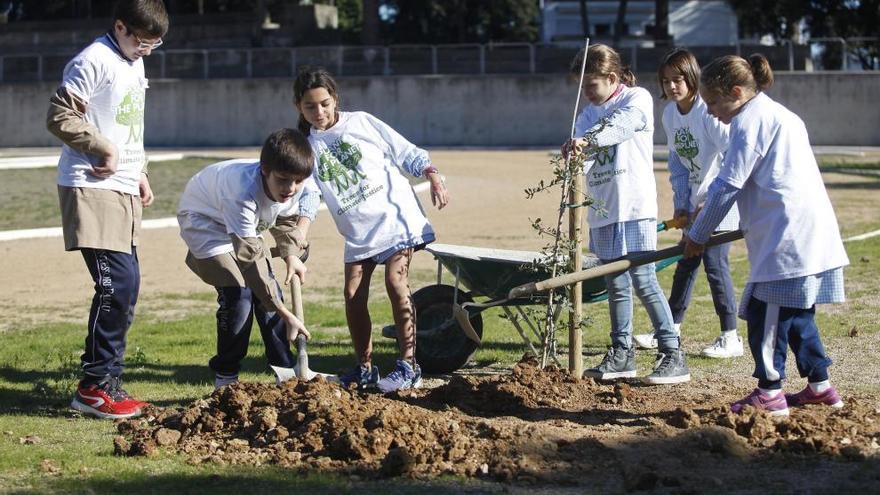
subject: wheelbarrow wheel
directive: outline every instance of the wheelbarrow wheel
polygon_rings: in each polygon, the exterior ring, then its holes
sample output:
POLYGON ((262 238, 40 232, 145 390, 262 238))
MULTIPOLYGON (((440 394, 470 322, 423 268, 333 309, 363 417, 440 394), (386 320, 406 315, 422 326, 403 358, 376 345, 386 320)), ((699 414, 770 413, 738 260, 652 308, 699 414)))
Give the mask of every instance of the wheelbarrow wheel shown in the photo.
MULTIPOLYGON (((453 310, 455 299, 455 290, 453 286, 439 284, 422 288, 415 292, 413 296, 417 319, 416 326, 417 335, 416 358, 423 372, 430 374, 450 373, 464 366, 474 354, 478 346, 476 342, 468 338, 454 317, 453 310)), ((481 315, 476 314, 470 320, 477 334, 482 338, 483 324, 481 315)), ((459 290, 457 303, 473 302, 472 297, 466 292, 459 290)))

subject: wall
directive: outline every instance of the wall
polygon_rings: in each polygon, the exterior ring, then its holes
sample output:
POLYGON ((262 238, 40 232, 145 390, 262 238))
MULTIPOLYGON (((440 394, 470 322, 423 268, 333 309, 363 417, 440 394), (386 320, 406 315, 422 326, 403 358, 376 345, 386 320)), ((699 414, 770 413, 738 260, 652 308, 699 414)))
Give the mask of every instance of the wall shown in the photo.
MULTIPOLYGON (((426 146, 557 146, 569 135, 576 85, 561 76, 536 76, 420 76, 340 79, 343 108, 369 111, 390 124, 413 142, 426 146)), ((260 144, 266 135, 276 128, 295 125, 296 115, 292 103, 292 81, 288 79, 229 79, 225 80, 152 80, 148 91, 146 137, 148 146, 231 146, 260 144)), ((768 93, 801 116, 807 124, 813 144, 860 145, 880 145, 880 112, 876 112, 876 97, 880 88, 880 73, 830 73, 777 73, 776 84, 768 93)), ((44 123, 48 99, 57 85, 53 83, 0 84, 0 110, 4 115, 0 127, 0 147, 57 146, 57 140, 45 131, 44 123)), ((655 97, 655 115, 659 117, 664 102, 656 98, 659 93, 654 74, 641 74, 639 80, 655 97)), ((665 139, 658 121, 654 142, 663 143, 665 139)))

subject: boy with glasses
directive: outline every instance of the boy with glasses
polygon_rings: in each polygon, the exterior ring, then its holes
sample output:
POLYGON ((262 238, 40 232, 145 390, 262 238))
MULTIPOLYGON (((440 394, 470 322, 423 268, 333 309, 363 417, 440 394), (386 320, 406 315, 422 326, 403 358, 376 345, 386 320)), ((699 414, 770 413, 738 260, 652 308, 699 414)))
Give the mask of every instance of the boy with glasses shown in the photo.
POLYGON ((153 202, 153 193, 148 180, 143 142, 145 90, 148 86, 142 58, 160 45, 168 27, 168 16, 162 0, 119 0, 115 6, 113 27, 76 56, 65 67, 61 84, 50 100, 47 128, 64 143, 58 167, 58 185, 65 249, 80 251, 94 283, 94 290, 84 351, 81 357, 83 375, 70 407, 88 415, 112 419, 138 416, 147 403, 131 398, 121 386, 127 332, 132 323, 140 285, 140 273, 136 247, 142 210, 153 202))

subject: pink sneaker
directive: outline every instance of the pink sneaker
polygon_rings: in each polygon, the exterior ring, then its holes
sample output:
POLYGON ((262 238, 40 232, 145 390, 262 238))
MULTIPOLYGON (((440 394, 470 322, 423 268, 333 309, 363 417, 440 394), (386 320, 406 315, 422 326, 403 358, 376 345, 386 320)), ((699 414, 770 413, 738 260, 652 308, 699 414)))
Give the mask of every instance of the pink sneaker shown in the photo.
POLYGON ((793 407, 801 407, 810 404, 821 404, 836 408, 842 408, 844 404, 839 394, 833 386, 820 393, 816 393, 808 386, 799 392, 794 394, 786 394, 785 398, 788 404, 793 407))
POLYGON ((766 411, 772 416, 789 416, 789 411, 785 396, 782 392, 773 397, 769 397, 763 394, 757 387, 754 391, 742 399, 731 404, 731 411, 735 413, 741 413, 746 406, 751 406, 756 409, 766 411))

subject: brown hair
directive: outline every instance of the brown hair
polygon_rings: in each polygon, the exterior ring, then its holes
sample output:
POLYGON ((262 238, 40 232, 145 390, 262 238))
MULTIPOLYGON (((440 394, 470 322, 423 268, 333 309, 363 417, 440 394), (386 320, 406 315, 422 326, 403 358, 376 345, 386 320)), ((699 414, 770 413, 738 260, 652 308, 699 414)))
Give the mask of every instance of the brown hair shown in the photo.
POLYGON ((114 7, 114 19, 122 22, 127 28, 140 34, 158 38, 165 36, 169 27, 169 19, 163 0, 119 0, 114 7))
MULTIPOLYGON (((294 83, 294 104, 299 105, 306 92, 313 89, 324 88, 336 101, 336 117, 338 120, 338 112, 340 99, 338 95, 337 84, 329 72, 322 68, 313 68, 307 67, 300 70, 294 83)), ((297 128, 306 135, 309 135, 311 126, 301 113, 298 119, 297 128)))
MULTIPOLYGON (((606 45, 602 44, 596 44, 589 46, 585 70, 585 74, 594 77, 604 76, 606 77, 612 74, 616 74, 621 83, 631 87, 636 85, 636 78, 629 66, 624 66, 621 61, 619 54, 613 49, 606 45)), ((571 74, 579 77, 583 61, 584 53, 584 49, 581 49, 572 61, 570 67, 571 74)))
POLYGON ((724 56, 716 59, 704 68, 701 81, 705 88, 715 93, 726 95, 730 94, 734 86, 740 86, 755 92, 764 91, 768 89, 773 85, 774 79, 773 73, 768 60, 762 54, 752 54, 747 61, 741 57, 733 55, 724 56))
POLYGON ((666 99, 665 91, 663 89, 663 72, 667 67, 673 70, 682 76, 688 88, 688 98, 692 98, 698 93, 701 71, 698 63, 694 55, 686 49, 680 48, 675 48, 666 54, 663 59, 658 70, 658 81, 661 87, 660 98, 666 99))
POLYGON ((300 132, 294 129, 284 128, 273 132, 266 140, 261 150, 260 159, 261 168, 267 173, 272 172, 288 174, 298 178, 304 179, 311 175, 314 167, 314 154, 307 138, 300 132))

